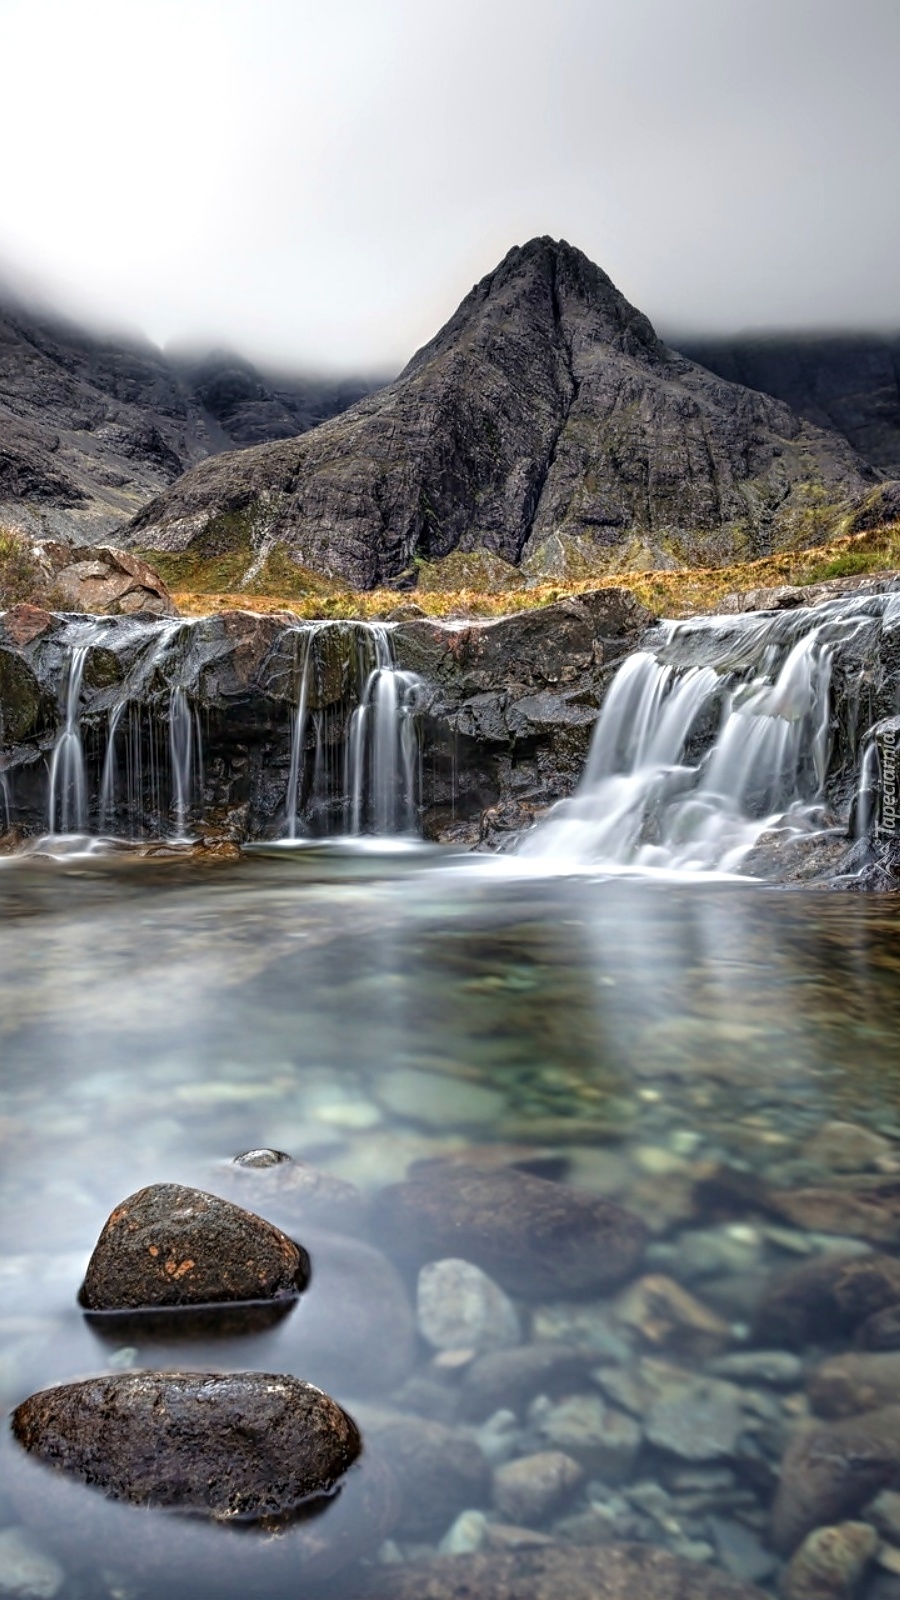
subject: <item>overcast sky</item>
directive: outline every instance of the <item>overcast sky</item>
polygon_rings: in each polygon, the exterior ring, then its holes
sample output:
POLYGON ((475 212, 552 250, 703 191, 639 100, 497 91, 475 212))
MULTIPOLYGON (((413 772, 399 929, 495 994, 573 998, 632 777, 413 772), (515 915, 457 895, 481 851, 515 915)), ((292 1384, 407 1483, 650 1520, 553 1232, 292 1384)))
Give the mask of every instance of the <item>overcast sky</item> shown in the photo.
POLYGON ((389 371, 397 369, 511 245, 543 232, 579 244, 664 331, 800 325, 900 326, 900 0, 0 0, 0 198, 0 264, 71 308, 139 327, 156 340, 213 339, 292 364, 389 371))

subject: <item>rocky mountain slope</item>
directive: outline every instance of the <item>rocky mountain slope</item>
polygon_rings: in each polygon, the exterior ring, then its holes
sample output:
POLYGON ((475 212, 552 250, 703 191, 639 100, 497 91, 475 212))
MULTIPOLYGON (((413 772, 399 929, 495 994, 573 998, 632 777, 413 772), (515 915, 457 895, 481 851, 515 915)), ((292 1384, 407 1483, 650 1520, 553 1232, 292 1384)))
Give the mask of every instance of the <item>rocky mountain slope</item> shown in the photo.
POLYGON ((679 341, 679 348, 689 357, 732 383, 739 383, 777 397, 811 423, 841 432, 856 451, 877 469, 894 478, 900 477, 900 334, 890 337, 861 334, 785 334, 728 338, 696 338, 679 341))
POLYGON ((268 377, 229 351, 171 358, 147 341, 99 335, 47 313, 40 313, 8 297, 0 307, 0 523, 79 542, 106 535, 193 465, 212 454, 267 440, 294 436, 357 400, 370 386, 364 382, 268 377))
POLYGON ((141 511, 124 536, 137 548, 217 554, 245 545, 249 561, 282 544, 297 563, 364 587, 414 581, 414 563, 480 547, 537 571, 565 570, 567 562, 612 560, 623 551, 660 563, 766 551, 775 542, 799 544, 822 536, 821 512, 857 494, 876 476, 840 436, 813 427, 776 400, 725 381, 667 348, 601 270, 570 245, 543 237, 511 250, 499 267, 476 285, 444 328, 413 359, 395 382, 302 437, 204 461, 141 511))

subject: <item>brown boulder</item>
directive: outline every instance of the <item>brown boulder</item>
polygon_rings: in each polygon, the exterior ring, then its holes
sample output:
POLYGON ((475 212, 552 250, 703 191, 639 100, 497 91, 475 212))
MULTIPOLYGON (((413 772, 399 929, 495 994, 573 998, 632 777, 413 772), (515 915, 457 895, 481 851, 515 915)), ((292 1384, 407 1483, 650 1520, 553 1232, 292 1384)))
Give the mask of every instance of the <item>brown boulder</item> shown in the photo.
POLYGON ((130 552, 106 546, 75 546, 49 541, 38 547, 36 552, 41 565, 49 570, 55 593, 59 595, 62 609, 117 615, 146 612, 159 616, 178 616, 177 609, 165 584, 157 572, 145 561, 130 552))
POLYGON ((817 1424, 794 1436, 782 1461, 780 1483, 773 1510, 772 1539, 776 1549, 788 1555, 813 1529, 852 1517, 880 1490, 900 1485, 900 1404, 844 1420, 817 1424))
POLYGON ((841 1418, 872 1410, 884 1405, 893 1406, 900 1404, 900 1351, 856 1352, 845 1353, 821 1364, 810 1376, 807 1387, 813 1407, 819 1415, 830 1418, 841 1418))
POLYGON ((295 1297, 309 1279, 309 1262, 305 1251, 267 1221, 226 1201, 200 1191, 173 1184, 152 1185, 127 1198, 110 1214, 91 1257, 79 1297, 82 1306, 89 1311, 120 1311, 154 1307, 183 1307, 235 1302, 284 1300, 295 1297))
POLYGON ((543 1548, 452 1557, 380 1568, 371 1572, 347 1590, 342 1600, 477 1600, 671 1600, 762 1600, 761 1591, 713 1568, 685 1560, 648 1545, 610 1544, 597 1548, 543 1548))
POLYGON ((416 1264, 454 1255, 476 1263, 509 1292, 529 1298, 567 1296, 614 1287, 637 1270, 648 1233, 640 1218, 614 1203, 511 1168, 487 1171, 479 1167, 438 1162, 417 1164, 407 1181, 384 1190, 375 1200, 374 1228, 398 1255, 416 1264))
POLYGON ((27 645, 53 625, 53 618, 50 612, 36 605, 25 602, 6 609, 2 617, 2 629, 9 642, 19 647, 27 645))
POLYGON ((866 1255, 825 1255, 791 1270, 776 1279, 767 1292, 758 1314, 756 1332, 760 1341, 802 1349, 810 1342, 844 1337, 871 1316, 900 1302, 900 1259, 880 1253, 866 1255))
POLYGON ((135 1371, 60 1386, 34 1394, 13 1412, 12 1434, 26 1451, 62 1472, 103 1492, 109 1499, 203 1515, 218 1520, 289 1517, 309 1497, 329 1493, 352 1465, 362 1447, 354 1421, 322 1391, 289 1376, 254 1373, 221 1374, 135 1371))

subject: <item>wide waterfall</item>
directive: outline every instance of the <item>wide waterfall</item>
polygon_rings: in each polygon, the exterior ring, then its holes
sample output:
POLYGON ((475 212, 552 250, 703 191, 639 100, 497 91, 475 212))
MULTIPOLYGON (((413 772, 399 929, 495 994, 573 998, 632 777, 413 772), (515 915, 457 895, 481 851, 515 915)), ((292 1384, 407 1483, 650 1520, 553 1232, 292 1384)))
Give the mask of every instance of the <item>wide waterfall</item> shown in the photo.
POLYGON ((776 831, 785 837, 833 830, 846 833, 847 821, 836 813, 826 788, 839 723, 845 760, 858 760, 861 791, 871 783, 873 745, 865 741, 878 640, 884 625, 900 618, 900 597, 882 596, 835 601, 794 611, 700 618, 660 624, 646 648, 628 656, 612 682, 594 732, 585 772, 573 797, 559 805, 519 846, 523 857, 560 867, 584 864, 683 871, 739 871, 761 838, 776 831), (832 703, 833 666, 839 656, 842 672, 840 707, 832 703))
POLYGON ((224 814, 246 814, 253 836, 294 839, 325 834, 415 833, 419 803, 419 679, 394 666, 389 628, 361 623, 271 624, 259 668, 241 668, 240 623, 105 617, 63 619, 37 654, 38 681, 50 688, 58 706, 36 712, 45 730, 27 747, 0 733, 0 828, 41 826, 51 837, 89 835, 126 840, 161 839, 184 844, 219 825, 224 814))

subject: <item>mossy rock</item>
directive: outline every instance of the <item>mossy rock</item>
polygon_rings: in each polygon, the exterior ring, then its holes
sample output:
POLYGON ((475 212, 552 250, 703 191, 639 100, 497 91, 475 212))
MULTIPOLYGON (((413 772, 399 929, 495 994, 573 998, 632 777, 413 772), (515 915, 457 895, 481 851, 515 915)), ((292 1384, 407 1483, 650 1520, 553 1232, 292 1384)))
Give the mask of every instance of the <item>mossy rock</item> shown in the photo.
POLYGON ((39 725, 41 709, 41 689, 37 678, 26 662, 16 653, 0 648, 0 728, 5 742, 19 742, 39 725))
POLYGON ((89 650, 84 667, 83 682, 90 689, 99 690, 116 685, 121 682, 124 676, 124 667, 116 653, 101 646, 95 646, 89 650))

